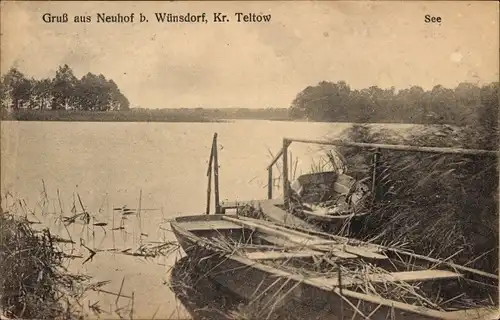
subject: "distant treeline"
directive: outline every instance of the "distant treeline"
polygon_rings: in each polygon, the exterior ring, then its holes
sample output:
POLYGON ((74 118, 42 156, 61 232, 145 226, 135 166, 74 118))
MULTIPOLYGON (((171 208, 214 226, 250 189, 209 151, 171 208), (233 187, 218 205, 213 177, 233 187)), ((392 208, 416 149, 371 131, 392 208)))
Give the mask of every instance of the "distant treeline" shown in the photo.
POLYGON ((0 100, 2 109, 9 109, 15 112, 22 110, 62 110, 93 111, 128 110, 130 105, 128 100, 120 91, 116 83, 112 79, 108 80, 102 75, 95 75, 89 72, 80 79, 74 76, 72 69, 67 65, 59 66, 54 78, 38 79, 28 78, 16 68, 12 68, 4 75, 0 78, 0 100))
POLYGON ((207 117, 201 114, 189 113, 182 113, 168 110, 164 112, 156 110, 142 110, 138 111, 133 109, 120 111, 91 111, 69 110, 26 110, 22 109, 15 112, 7 113, 3 113, 2 120, 31 121, 66 121, 89 122, 214 122, 218 120, 207 117))
POLYGON ((227 119, 244 119, 267 120, 289 120, 289 108, 257 108, 253 109, 245 108, 179 108, 157 109, 152 109, 134 108, 130 111, 154 113, 160 115, 191 115, 197 117, 201 116, 205 118, 222 120, 227 119))
POLYGON ((451 124, 461 126, 485 126, 497 129, 499 90, 499 82, 481 86, 469 83, 462 83, 452 90, 439 85, 427 91, 418 86, 396 91, 394 87, 386 90, 375 86, 359 90, 352 90, 346 82, 333 82, 323 81, 314 86, 309 86, 299 92, 288 108, 201 108, 151 109, 131 108, 128 99, 122 94, 113 80, 108 80, 102 75, 86 74, 80 79, 76 78, 68 65, 59 66, 54 78, 39 80, 25 77, 18 69, 12 68, 0 80, 0 89, 1 115, 2 119, 22 120, 127 121, 210 121, 228 119, 293 120, 334 122, 379 123, 451 124), (102 113, 114 111, 113 116, 102 113), (46 113, 59 110, 57 114, 46 113), (72 117, 70 111, 75 112, 72 117))
POLYGON ((352 90, 347 83, 342 81, 336 83, 323 81, 314 86, 308 86, 297 95, 290 108, 290 115, 292 119, 306 119, 314 121, 371 123, 390 123, 394 122, 403 123, 468 125, 476 125, 485 121, 498 121, 499 82, 481 86, 469 83, 462 83, 452 90, 439 85, 427 91, 417 86, 395 92, 395 88, 383 89, 376 86, 360 90, 352 90))
POLYGON ((128 110, 92 111, 73 110, 57 109, 59 110, 20 109, 12 112, 8 112, 4 109, 1 115, 1 120, 32 121, 107 121, 130 122, 215 122, 233 119, 277 120, 288 120, 288 109, 221 109, 188 108, 164 109, 150 109, 132 108, 128 110))
POLYGON ((0 83, 0 115, 2 120, 39 121, 134 121, 199 122, 214 121, 226 119, 252 119, 275 120, 288 120, 288 108, 261 108, 257 109, 237 108, 179 108, 157 109, 131 108, 128 99, 122 94, 114 81, 108 80, 102 75, 96 75, 89 73, 78 79, 68 65, 62 65, 56 72, 54 78, 39 79, 29 78, 15 68, 11 68, 7 74, 1 76, 0 83))

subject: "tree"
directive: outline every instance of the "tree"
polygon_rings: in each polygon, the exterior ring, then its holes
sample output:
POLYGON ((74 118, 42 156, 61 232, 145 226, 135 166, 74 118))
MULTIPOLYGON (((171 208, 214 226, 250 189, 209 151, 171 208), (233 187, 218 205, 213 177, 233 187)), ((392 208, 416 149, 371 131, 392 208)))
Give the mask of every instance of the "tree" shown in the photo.
POLYGON ((455 104, 453 91, 445 88, 441 85, 437 85, 433 87, 430 93, 430 99, 431 111, 437 115, 437 119, 435 119, 435 122, 441 124, 449 122, 455 120, 454 115, 452 110, 455 104))
POLYGON ((110 96, 111 110, 129 110, 130 108, 130 104, 128 100, 120 91, 118 87, 114 81, 109 79, 108 84, 109 89, 110 87, 110 96))
POLYGON ((421 123, 426 122, 431 114, 430 107, 430 102, 426 101, 425 92, 420 86, 413 86, 407 89, 400 90, 394 98, 393 117, 401 119, 402 122, 413 123, 421 123))
POLYGON ((343 81, 335 83, 323 81, 314 86, 309 86, 297 94, 289 109, 292 119, 305 118, 320 121, 378 122, 395 122, 414 123, 467 125, 476 126, 481 122, 481 126, 497 130, 498 98, 498 83, 488 85, 481 88, 473 84, 467 83, 460 83, 456 88, 451 89, 438 85, 427 91, 418 86, 400 90, 396 93, 394 87, 383 89, 376 86, 358 90, 350 90, 349 86, 343 81))
POLYGON ((308 118, 311 116, 311 112, 309 106, 308 107, 307 102, 311 97, 309 96, 312 96, 314 89, 312 86, 309 86, 297 94, 291 105, 291 115, 299 117, 308 118))
POLYGON ((52 82, 52 95, 53 93, 52 108, 53 110, 74 108, 77 101, 75 93, 78 79, 74 75, 72 70, 66 63, 64 66, 60 66, 56 73, 55 77, 52 82))
POLYGON ((375 113, 375 110, 371 95, 368 89, 364 89, 360 91, 356 90, 351 92, 349 106, 349 119, 354 122, 358 122, 363 123, 373 121, 373 117, 375 113))
POLYGON ((40 80, 32 79, 31 81, 32 85, 32 89, 29 103, 31 109, 35 109, 44 110, 48 108, 52 105, 52 101, 53 97, 52 92, 52 81, 49 79, 44 79, 40 80))
POLYGON ((120 91, 114 80, 108 80, 102 75, 97 76, 91 73, 88 73, 80 80, 77 86, 76 93, 78 100, 79 107, 81 110, 90 111, 129 110, 130 104, 128 100, 120 91))
POLYGON ((4 84, 6 87, 3 91, 10 95, 12 100, 12 106, 15 111, 23 107, 23 105, 29 101, 32 87, 30 80, 25 77, 20 71, 13 67, 9 71, 4 77, 4 84))
POLYGON ((10 97, 10 89, 6 82, 5 77, 6 76, 2 76, 0 79, 0 109, 6 109, 10 107, 11 102, 9 101, 10 97))
POLYGON ((347 117, 348 106, 351 92, 350 87, 343 81, 336 83, 323 81, 314 87, 308 86, 296 96, 291 106, 291 114, 293 117, 302 116, 312 120, 321 121, 345 121, 347 117))
POLYGON ((463 124, 468 125, 473 125, 478 123, 478 113, 475 111, 480 107, 481 101, 480 97, 481 93, 481 88, 475 84, 469 83, 461 83, 455 88, 454 92, 456 101, 456 112, 460 114, 463 119, 463 124))
POLYGON ((12 106, 15 111, 21 108, 38 109, 43 110, 49 108, 53 110, 64 109, 70 109, 90 111, 129 110, 130 104, 128 100, 121 92, 116 84, 113 80, 108 80, 102 75, 96 75, 89 73, 78 79, 74 76, 72 69, 68 65, 64 65, 59 67, 53 79, 28 79, 20 71, 15 68, 11 68, 8 73, 1 77, 0 82, 0 90, 1 108, 7 108, 12 106))
POLYGON ((498 81, 481 87, 480 92, 480 106, 477 111, 479 124, 481 132, 482 140, 480 143, 481 148, 498 149, 499 137, 498 119, 499 113, 499 89, 500 85, 498 81))

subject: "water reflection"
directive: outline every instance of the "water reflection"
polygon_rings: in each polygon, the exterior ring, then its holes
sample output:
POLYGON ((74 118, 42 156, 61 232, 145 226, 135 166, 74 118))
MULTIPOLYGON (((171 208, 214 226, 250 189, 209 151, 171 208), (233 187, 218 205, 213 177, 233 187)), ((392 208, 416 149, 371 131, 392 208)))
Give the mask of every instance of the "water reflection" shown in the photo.
POLYGON ((172 269, 170 283, 172 290, 193 318, 197 320, 219 319, 224 320, 235 319, 233 313, 244 301, 228 291, 193 268, 187 257, 184 257, 176 262, 172 269))

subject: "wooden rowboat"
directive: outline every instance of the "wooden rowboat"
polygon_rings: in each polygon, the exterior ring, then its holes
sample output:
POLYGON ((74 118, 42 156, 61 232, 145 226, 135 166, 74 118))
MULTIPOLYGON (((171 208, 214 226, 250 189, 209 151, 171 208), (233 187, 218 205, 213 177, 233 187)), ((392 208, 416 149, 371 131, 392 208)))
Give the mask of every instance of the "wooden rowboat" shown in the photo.
POLYGON ((499 319, 498 309, 495 305, 498 276, 471 269, 429 259, 398 250, 337 236, 330 236, 314 231, 300 231, 261 220, 231 215, 217 214, 177 217, 170 222, 174 234, 193 265, 225 288, 252 304, 256 304, 264 315, 274 312, 284 312, 289 315, 296 315, 300 318, 337 320, 342 319, 448 319, 452 320, 471 319, 499 319))
POLYGON ((330 232, 336 233, 349 222, 358 223, 362 223, 363 219, 370 213, 365 205, 370 194, 370 188, 363 180, 358 181, 349 175, 330 171, 300 175, 291 185, 292 197, 299 209, 292 211, 299 217, 306 221, 319 226, 330 232))

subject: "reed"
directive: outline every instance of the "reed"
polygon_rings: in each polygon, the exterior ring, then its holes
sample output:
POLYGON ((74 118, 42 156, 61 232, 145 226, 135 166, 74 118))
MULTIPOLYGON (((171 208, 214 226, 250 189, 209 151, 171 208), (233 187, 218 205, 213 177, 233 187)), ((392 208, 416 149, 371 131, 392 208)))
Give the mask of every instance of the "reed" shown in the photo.
MULTIPOLYGON (((271 182, 273 188, 280 189, 282 186, 282 163, 281 161, 276 161, 272 167, 273 169, 273 178, 271 182)), ((298 169, 299 159, 296 155, 295 159, 290 151, 288 157, 290 160, 289 166, 290 170, 290 175, 289 179, 292 181, 298 177, 298 169)), ((273 160, 276 156, 268 147, 269 158, 273 160)), ((264 188, 268 187, 267 183, 264 188)))
POLYGON ((178 251, 179 245, 174 241, 146 241, 147 234, 143 232, 141 216, 157 209, 149 209, 142 204, 142 190, 139 195, 138 209, 129 208, 125 205, 113 209, 106 194, 100 208, 93 209, 86 206, 83 197, 78 193, 73 193, 73 200, 69 202, 69 211, 65 208, 62 194, 58 188, 55 197, 52 198, 46 185, 43 181, 40 197, 33 209, 23 200, 16 198, 8 192, 3 195, 0 210, 0 318, 15 319, 81 319, 89 317, 107 317, 111 314, 132 319, 137 311, 134 305, 134 293, 114 292, 105 288, 109 281, 93 282, 91 277, 85 274, 76 275, 67 270, 69 264, 86 264, 95 263, 97 258, 109 253, 126 255, 132 258, 151 259, 166 257, 178 251), (83 298, 91 291, 111 295, 129 301, 126 305, 117 305, 111 311, 101 307, 98 301, 88 301, 88 304, 82 305, 83 298), (140 236, 129 248, 114 243, 115 232, 122 232, 122 237, 136 228, 140 236), (109 236, 113 238, 111 249, 102 248, 103 241, 109 236), (115 218, 119 218, 120 224, 115 226, 115 218), (134 217, 138 219, 126 219, 134 217))
MULTIPOLYGON (((444 259, 458 252, 452 259, 456 263, 498 274, 498 176, 497 157, 485 156, 441 155, 393 151, 383 151, 380 156, 377 181, 377 191, 379 198, 371 209, 372 214, 368 217, 358 236, 363 239, 377 237, 379 241, 403 242, 408 244, 408 249, 418 253, 444 259)), ((343 132, 344 139, 357 142, 399 144, 406 144, 420 146, 438 146, 476 148, 481 148, 488 139, 471 129, 454 130, 446 126, 438 129, 411 130, 402 136, 388 130, 375 130, 369 126, 357 125, 343 132)), ((345 156, 350 171, 362 176, 369 177, 373 153, 365 148, 337 148, 345 156)))
POLYGON ((35 230, 29 220, 22 218, 8 211, 4 211, 0 207, 0 289, 0 314, 8 318, 37 319, 84 319, 77 302, 85 290, 85 283, 88 278, 81 275, 74 275, 65 271, 64 264, 66 260, 75 258, 74 256, 68 255, 61 250, 60 245, 64 240, 51 234, 47 228, 40 231, 35 230))

